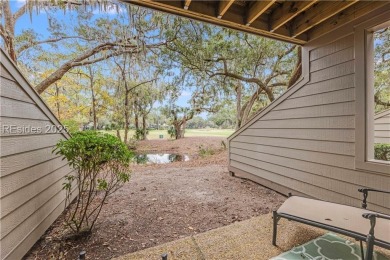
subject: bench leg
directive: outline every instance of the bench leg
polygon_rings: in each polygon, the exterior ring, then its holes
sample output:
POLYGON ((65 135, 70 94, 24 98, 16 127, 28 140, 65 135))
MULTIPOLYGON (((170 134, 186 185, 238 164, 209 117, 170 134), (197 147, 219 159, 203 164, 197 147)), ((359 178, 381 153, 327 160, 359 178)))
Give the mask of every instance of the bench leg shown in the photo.
POLYGON ((367 246, 366 251, 366 255, 365 260, 372 260, 373 258, 374 241, 375 237, 373 235, 369 234, 367 237, 366 244, 367 246))
POLYGON ((374 235, 374 231, 376 223, 376 216, 374 215, 367 214, 363 214, 363 217, 368 218, 370 221, 370 230, 368 236, 367 234, 366 243, 367 247, 366 251, 366 255, 365 260, 371 260, 373 259, 374 247, 375 236, 374 235))
POLYGON ((278 216, 277 211, 273 211, 273 232, 272 245, 276 246, 277 229, 277 225, 279 220, 280 220, 280 218, 282 217, 278 216))
POLYGON ((365 260, 364 254, 364 250, 362 240, 359 240, 360 245, 361 255, 362 260, 365 260))

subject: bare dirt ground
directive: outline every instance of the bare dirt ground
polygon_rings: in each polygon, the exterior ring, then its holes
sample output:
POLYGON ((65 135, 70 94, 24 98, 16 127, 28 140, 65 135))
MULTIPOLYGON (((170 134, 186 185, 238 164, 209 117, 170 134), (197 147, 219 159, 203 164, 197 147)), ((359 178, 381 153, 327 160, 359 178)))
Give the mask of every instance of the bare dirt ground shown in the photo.
POLYGON ((26 257, 26 259, 76 259, 78 254, 82 250, 86 250, 88 259, 108 259, 206 231, 270 212, 278 207, 285 200, 283 196, 250 181, 240 179, 229 176, 227 168, 227 150, 223 150, 221 143, 223 138, 193 137, 175 141, 158 140, 144 141, 138 144, 137 151, 160 151, 190 155, 191 160, 186 162, 177 162, 161 165, 137 165, 133 167, 133 172, 130 182, 124 186, 109 198, 100 216, 94 232, 90 236, 74 241, 65 241, 61 240, 62 228, 62 217, 57 220, 26 257), (200 144, 216 153, 203 158, 198 154, 200 144))

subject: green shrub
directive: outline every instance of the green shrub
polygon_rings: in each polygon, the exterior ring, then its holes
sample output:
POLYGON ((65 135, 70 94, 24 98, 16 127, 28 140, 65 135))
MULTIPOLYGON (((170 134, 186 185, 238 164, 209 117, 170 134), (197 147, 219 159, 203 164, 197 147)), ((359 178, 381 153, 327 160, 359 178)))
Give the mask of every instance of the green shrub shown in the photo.
POLYGON ((54 151, 66 158, 69 164, 75 171, 75 173, 67 175, 63 187, 66 192, 66 208, 73 199, 73 192, 77 191, 75 202, 70 208, 65 221, 66 224, 74 233, 79 234, 83 232, 91 232, 101 210, 108 196, 120 188, 124 183, 129 181, 130 175, 129 163, 133 156, 124 143, 120 141, 117 137, 99 132, 91 131, 75 132, 69 140, 62 140, 58 142, 54 151))
POLYGON ((374 151, 375 159, 380 160, 390 161, 390 144, 380 143, 378 143, 374 145, 374 151))

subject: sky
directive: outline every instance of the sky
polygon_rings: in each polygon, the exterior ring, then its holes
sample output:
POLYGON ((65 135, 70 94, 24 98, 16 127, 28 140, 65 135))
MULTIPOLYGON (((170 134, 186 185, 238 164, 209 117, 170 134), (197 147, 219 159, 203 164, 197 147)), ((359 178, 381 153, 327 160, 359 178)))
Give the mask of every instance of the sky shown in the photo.
MULTIPOLYGON (((40 12, 38 13, 34 11, 31 17, 28 13, 24 14, 21 18, 17 20, 15 32, 17 36, 22 30, 31 29, 42 36, 42 39, 48 38, 49 34, 48 29, 49 23, 47 15, 45 12, 40 12)), ((178 99, 177 105, 182 106, 187 106, 192 94, 190 91, 183 91, 178 99)), ((67 20, 71 19, 75 12, 68 11, 64 12, 60 10, 54 13, 55 17, 59 20, 67 20)), ((113 16, 117 15, 116 10, 109 10, 105 11, 95 10, 94 14, 96 18, 109 16, 113 16)), ((11 11, 14 13, 16 11, 25 4, 25 0, 10 0, 11 11)), ((205 112, 200 116, 205 117, 205 112)), ((159 106, 158 102, 155 106, 159 106)))

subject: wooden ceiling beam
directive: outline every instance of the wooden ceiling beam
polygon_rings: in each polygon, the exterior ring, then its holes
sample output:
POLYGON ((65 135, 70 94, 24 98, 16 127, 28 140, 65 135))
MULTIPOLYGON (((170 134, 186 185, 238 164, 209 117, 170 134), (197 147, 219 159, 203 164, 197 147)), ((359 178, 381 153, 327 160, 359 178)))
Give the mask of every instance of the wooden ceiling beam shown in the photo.
POLYGON ((338 13, 346 9, 357 2, 357 0, 351 0, 345 1, 333 1, 329 2, 327 1, 319 2, 311 8, 305 12, 295 18, 292 22, 292 29, 291 36, 295 38, 296 37, 305 32, 324 21, 338 13))
POLYGON ((327 33, 334 30, 347 23, 353 20, 361 17, 369 12, 382 7, 390 3, 386 1, 361 1, 355 4, 341 12, 330 18, 324 22, 318 25, 307 32, 308 34, 309 40, 313 40, 318 38, 327 33))
POLYGON ((191 0, 184 0, 184 7, 182 7, 186 10, 188 10, 189 7, 191 3, 191 0))
POLYGON ((256 19, 266 11, 268 10, 268 8, 277 0, 274 0, 270 1, 255 1, 253 5, 249 7, 248 11, 247 12, 246 23, 245 21, 246 26, 248 26, 253 23, 256 19))
POLYGON ((224 1, 219 1, 218 11, 217 18, 220 19, 223 17, 223 16, 234 2, 234 0, 222 0, 224 1))
POLYGON ((269 18, 270 24, 270 31, 273 32, 291 20, 304 11, 309 8, 319 0, 312 0, 310 1, 293 1, 295 2, 288 1, 284 2, 281 7, 278 8, 273 11, 269 18))

